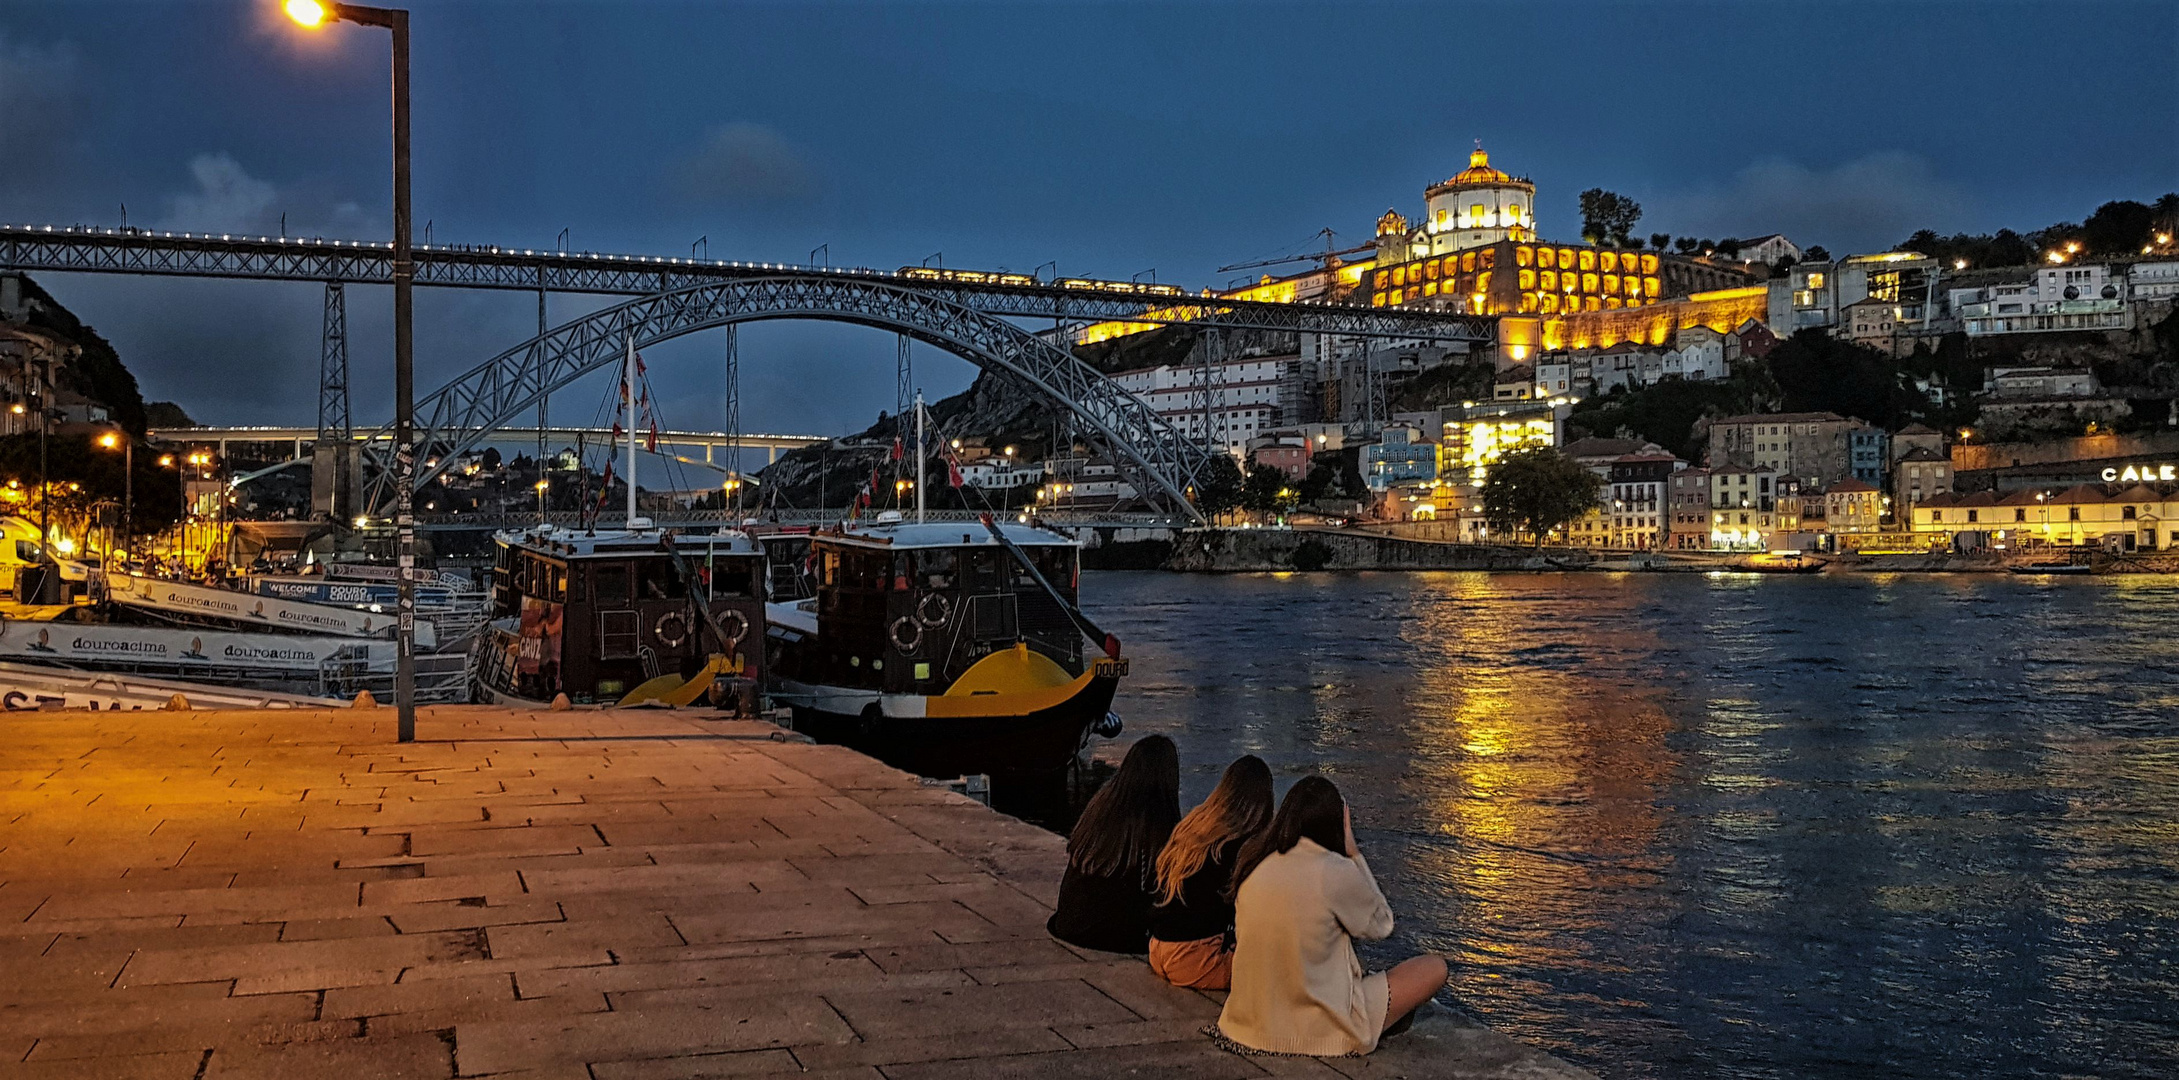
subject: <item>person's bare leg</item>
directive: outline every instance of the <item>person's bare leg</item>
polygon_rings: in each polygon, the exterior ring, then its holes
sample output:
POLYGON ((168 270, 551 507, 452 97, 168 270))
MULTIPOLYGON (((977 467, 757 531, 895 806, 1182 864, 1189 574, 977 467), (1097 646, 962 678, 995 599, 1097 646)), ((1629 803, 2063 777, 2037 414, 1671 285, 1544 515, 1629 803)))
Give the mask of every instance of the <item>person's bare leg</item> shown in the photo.
POLYGON ((1448 977, 1448 966, 1443 958, 1433 955, 1422 955, 1402 962, 1388 972, 1388 1005, 1385 1023, 1387 1028, 1429 999, 1445 985, 1448 977))

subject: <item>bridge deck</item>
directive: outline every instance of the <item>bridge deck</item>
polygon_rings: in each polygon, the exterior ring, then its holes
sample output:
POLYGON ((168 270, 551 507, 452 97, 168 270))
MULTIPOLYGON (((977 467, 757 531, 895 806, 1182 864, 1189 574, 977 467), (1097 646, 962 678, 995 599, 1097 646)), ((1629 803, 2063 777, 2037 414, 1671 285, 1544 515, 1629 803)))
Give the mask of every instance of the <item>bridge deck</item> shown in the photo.
POLYGON ((1277 1075, 1568 1078, 1585 1075, 1507 1038, 1441 1013, 1368 1059, 1245 1058, 1220 1051, 1198 1033, 1219 1008, 1211 996, 1164 986, 1138 960, 1065 948, 1043 932, 1064 857, 1061 839, 838 748, 776 741, 770 725, 653 711, 543 713, 464 706, 423 710, 417 744, 393 744, 391 711, 11 714, 0 756, 0 958, 0 1053, 16 1076, 672 1077, 817 1073, 833 1077, 1100 1076, 1136 1070, 1211 1078, 1277 1075))

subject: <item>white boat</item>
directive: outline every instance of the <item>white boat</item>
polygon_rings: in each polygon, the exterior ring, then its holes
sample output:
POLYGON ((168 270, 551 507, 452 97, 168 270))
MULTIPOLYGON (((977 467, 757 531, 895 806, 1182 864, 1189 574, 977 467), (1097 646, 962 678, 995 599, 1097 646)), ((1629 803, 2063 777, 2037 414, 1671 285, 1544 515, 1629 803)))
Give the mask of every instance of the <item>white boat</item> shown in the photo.
POLYGON ((13 711, 62 708, 110 711, 163 709, 170 707, 178 696, 197 709, 287 709, 339 707, 350 703, 343 699, 215 686, 197 682, 157 679, 119 673, 74 670, 0 661, 0 710, 13 711))

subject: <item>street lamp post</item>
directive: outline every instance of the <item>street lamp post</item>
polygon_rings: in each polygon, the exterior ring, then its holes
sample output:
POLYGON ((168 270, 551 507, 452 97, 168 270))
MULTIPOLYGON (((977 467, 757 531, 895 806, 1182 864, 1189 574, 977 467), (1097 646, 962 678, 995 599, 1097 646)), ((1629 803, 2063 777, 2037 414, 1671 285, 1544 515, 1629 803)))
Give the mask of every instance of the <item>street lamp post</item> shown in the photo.
POLYGON ((413 339, 412 294, 414 270, 411 248, 409 72, 409 11, 318 0, 286 0, 285 10, 297 23, 314 28, 329 20, 386 28, 391 32, 392 72, 393 213, 392 270, 395 328, 395 518, 398 566, 396 679, 397 741, 406 743, 415 740, 415 524, 413 516, 413 339))
POLYGON ((132 545, 133 483, 133 437, 125 431, 107 433, 99 438, 99 446, 111 450, 118 444, 124 451, 124 497, 122 518, 121 541, 124 551, 124 559, 132 545))

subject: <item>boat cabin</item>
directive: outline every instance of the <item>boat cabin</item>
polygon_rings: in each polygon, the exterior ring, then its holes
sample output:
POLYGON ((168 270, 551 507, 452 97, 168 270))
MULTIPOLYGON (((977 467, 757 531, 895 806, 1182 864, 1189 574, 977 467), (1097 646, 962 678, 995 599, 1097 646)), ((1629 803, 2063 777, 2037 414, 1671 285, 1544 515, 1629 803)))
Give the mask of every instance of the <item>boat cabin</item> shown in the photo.
MULTIPOLYGON (((1018 558, 978 523, 884 523, 817 531, 809 537, 816 578, 816 640, 778 653, 774 674, 798 682, 895 694, 942 695, 970 667, 987 655, 1020 644, 1053 660, 1072 677, 1083 672, 1083 637, 1063 607, 1039 585, 1018 558)), ((1010 524, 1000 527, 1053 588, 1073 604, 1078 586, 1078 543, 1068 536, 1036 525, 1010 524)))
POLYGON ((746 535, 736 531, 678 534, 657 529, 587 530, 544 527, 497 535, 491 615, 499 656, 484 656, 477 669, 486 690, 542 702, 564 691, 574 703, 610 702, 649 679, 667 673, 693 676, 714 654, 729 657, 729 670, 743 678, 758 678, 763 644, 764 552, 746 535))

